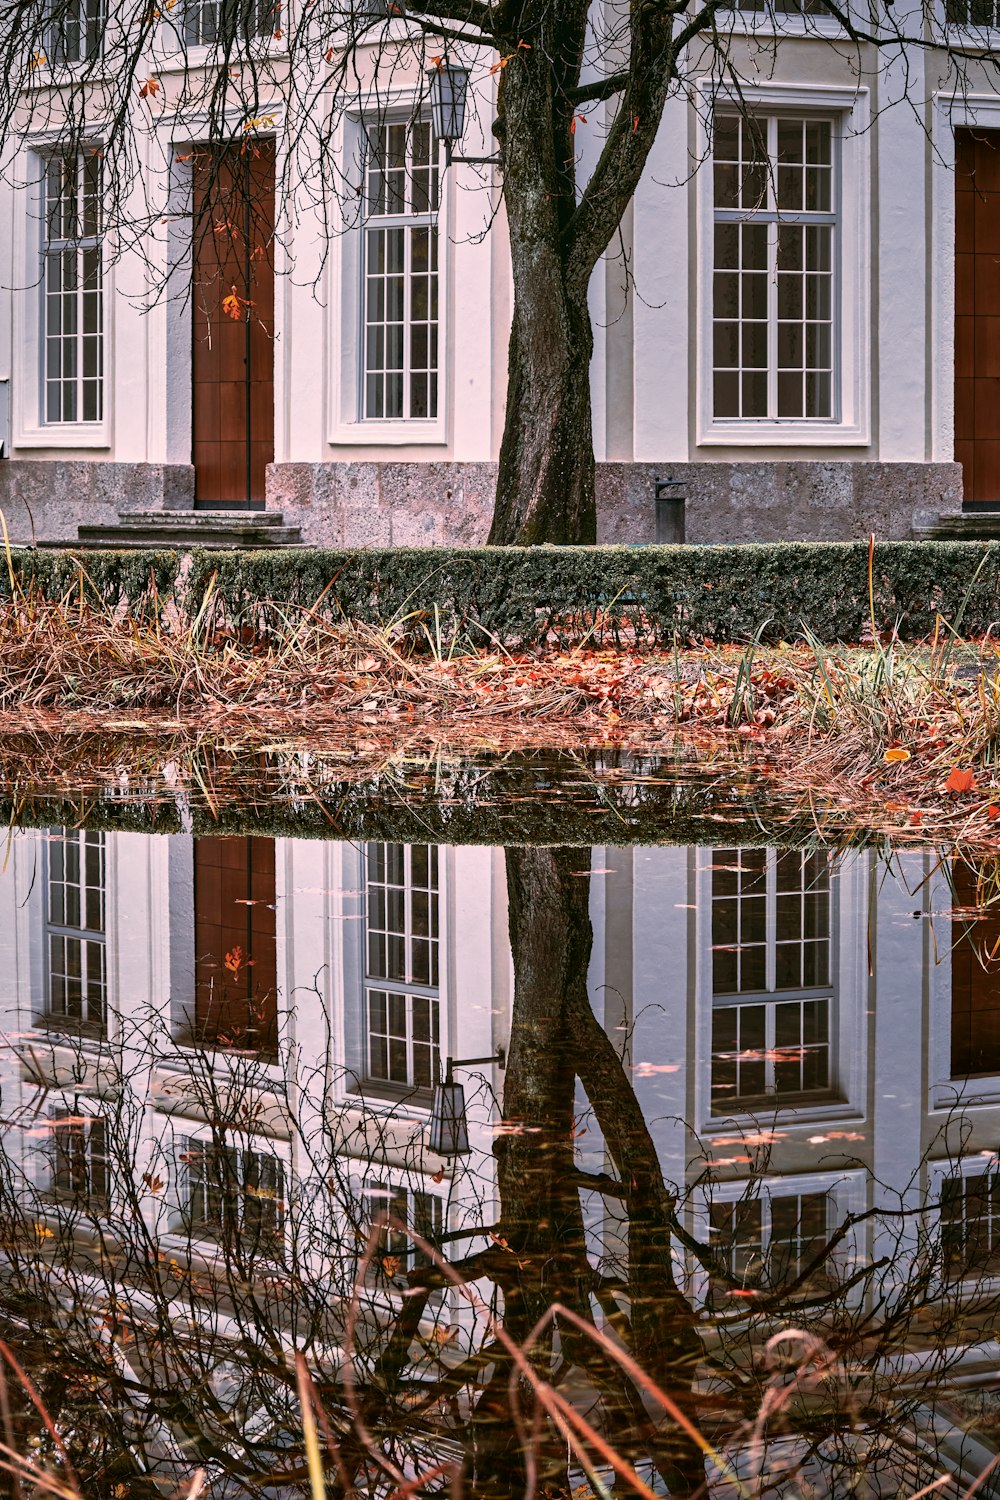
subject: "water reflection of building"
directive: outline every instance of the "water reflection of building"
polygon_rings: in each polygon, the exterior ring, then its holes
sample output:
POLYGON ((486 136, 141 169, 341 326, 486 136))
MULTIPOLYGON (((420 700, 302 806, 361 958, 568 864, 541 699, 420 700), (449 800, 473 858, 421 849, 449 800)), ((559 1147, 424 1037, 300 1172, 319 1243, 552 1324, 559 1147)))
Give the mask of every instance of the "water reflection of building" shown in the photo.
MULTIPOLYGON (((56 830, 16 835, 0 886, 0 1001, 11 1046, 3 1063, 5 1114, 27 1118, 37 1106, 53 1125, 40 1150, 38 1127, 22 1133, 34 1141, 36 1181, 48 1177, 54 1195, 100 1197, 108 1192, 100 1058, 132 1049, 145 1119, 135 1167, 157 1183, 158 1209, 169 1205, 169 1229, 213 1237, 226 1213, 272 1233, 280 1230, 289 1183, 309 1170, 274 1118, 260 1134, 241 1129, 220 1170, 218 1142, 204 1108, 192 1108, 145 1070, 141 1041, 151 1041, 164 1077, 184 1059, 213 1054, 222 1070, 234 1056, 263 1059, 253 1084, 284 1074, 283 1098, 304 1082, 333 1096, 358 1159, 354 1181, 360 1201, 406 1214, 421 1232, 440 1228, 451 1176, 421 1149, 432 1089, 445 1056, 488 1056, 505 1026, 510 961, 496 895, 504 890, 502 856, 489 850, 253 838, 199 839, 56 830), (54 1067, 41 1086, 37 1066, 48 1042, 54 1067), (361 1122, 376 1121, 377 1148, 361 1122)), ((482 1092, 491 1070, 480 1067, 482 1107, 469 1110, 473 1147, 489 1153, 491 1110, 482 1092)), ((459 1212, 461 1194, 451 1193, 451 1213, 459 1212)))
MULTIPOLYGON (((953 922, 952 910, 981 904, 974 873, 948 870, 930 853, 907 852, 882 865, 870 854, 823 855, 755 849, 635 848, 594 850, 592 1001, 609 1034, 618 1039, 669 1181, 678 1186, 690 1232, 713 1244, 728 1286, 692 1267, 690 1290, 713 1301, 803 1275, 839 1223, 860 1216, 822 1274, 846 1271, 889 1251, 895 1274, 934 1240, 947 1276, 984 1275, 1000 1263, 1000 939, 1000 917, 953 922), (918 1210, 903 1232, 866 1213, 918 1210)), ((0 998, 11 1047, 2 1065, 5 1116, 35 1097, 54 1125, 36 1164, 55 1196, 108 1194, 99 1071, 89 1061, 136 1024, 148 1032, 156 1016, 183 1054, 257 1055, 273 1073, 299 1068, 311 1089, 325 1089, 355 1131, 356 1186, 369 1212, 383 1204, 432 1237, 467 1213, 483 1224, 495 1106, 481 1087, 469 1108, 476 1174, 454 1173, 422 1146, 433 1086, 445 1056, 483 1056, 508 1043, 512 986, 502 850, 443 847, 52 831, 15 834, 0 886, 0 998), (55 1077, 40 1085, 35 1059, 51 1044, 55 1077)), ((143 1074, 145 1125, 135 1168, 156 1183, 172 1229, 216 1233, 225 1214, 260 1232, 280 1233, 290 1181, 307 1175, 296 1144, 272 1119, 258 1134, 247 1124, 227 1158, 223 1192, 212 1125, 143 1074)), ((591 1167, 605 1166, 594 1130, 579 1143, 591 1167)), ((608 1246, 619 1231, 612 1204, 598 1216, 608 1246)), ((483 1078, 499 1092, 503 1075, 485 1068, 483 1078)))

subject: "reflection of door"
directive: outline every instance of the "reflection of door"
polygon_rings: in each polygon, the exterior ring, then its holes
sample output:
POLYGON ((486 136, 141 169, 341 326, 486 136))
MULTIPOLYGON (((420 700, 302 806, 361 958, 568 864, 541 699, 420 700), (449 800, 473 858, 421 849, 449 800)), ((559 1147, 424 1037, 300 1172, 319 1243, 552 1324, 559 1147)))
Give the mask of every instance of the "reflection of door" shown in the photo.
POLYGON ((196 148, 192 162, 194 223, 193 272, 193 455, 196 504, 227 508, 264 507, 265 465, 273 460, 273 327, 274 305, 273 246, 275 200, 274 143, 265 139, 219 150, 196 148))
POLYGON ((270 1052, 275 1051, 277 1018, 276 987, 275 847, 273 839, 235 838, 196 838, 194 861, 196 1036, 201 1041, 270 1052))
MULTIPOLYGON (((951 975, 952 995, 951 1040, 951 1077, 958 1078, 979 1074, 1000 1075, 1000 906, 994 906, 988 916, 953 921, 952 927, 951 975)), ((996 894, 996 870, 971 868, 959 858, 952 862, 955 906, 972 912, 987 905, 996 894)))
POLYGON ((955 458, 963 464, 965 501, 1000 502, 1000 132, 962 129, 956 131, 956 308, 955 341, 955 458))

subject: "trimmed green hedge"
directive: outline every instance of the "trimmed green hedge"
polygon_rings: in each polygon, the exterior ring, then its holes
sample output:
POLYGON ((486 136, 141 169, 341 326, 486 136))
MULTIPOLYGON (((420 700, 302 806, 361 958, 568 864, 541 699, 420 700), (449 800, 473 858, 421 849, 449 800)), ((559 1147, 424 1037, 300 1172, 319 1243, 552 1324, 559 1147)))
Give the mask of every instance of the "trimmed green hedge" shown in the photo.
MULTIPOLYGON (((823 641, 858 641, 869 629, 868 544, 782 543, 744 546, 415 549, 302 549, 193 553, 184 583, 191 610, 196 610, 214 578, 213 593, 233 621, 281 633, 301 609, 315 608, 327 619, 347 618, 379 626, 407 620, 474 645, 496 640, 511 646, 527 646, 549 633, 571 636, 600 616, 594 640, 615 641, 623 628, 636 627, 644 639, 660 644, 689 640, 744 641, 758 634, 766 641, 800 638, 804 625, 823 641)), ((1000 622, 1000 544, 965 542, 892 542, 876 546, 874 574, 876 626, 914 640, 933 633, 939 614, 968 634, 982 635, 1000 622)), ((11 553, 20 588, 32 581, 50 598, 60 598, 80 586, 113 607, 127 601, 134 614, 173 590, 183 559, 176 551, 24 551, 11 553)), ((11 594, 6 558, 0 558, 0 598, 11 594)))
MULTIPOLYGON (((646 637, 662 645, 675 639, 747 640, 763 629, 762 640, 799 638, 804 624, 823 641, 858 641, 869 627, 868 544, 781 543, 761 545, 685 547, 571 547, 264 551, 194 554, 190 582, 193 607, 211 580, 234 620, 280 629, 287 616, 262 601, 302 608, 316 606, 325 618, 345 617, 380 626, 414 616, 433 630, 483 644, 490 637, 510 645, 527 645, 568 621, 592 620, 601 611, 603 639, 615 639, 621 627, 637 625, 646 637)), ((971 634, 983 634, 1000 621, 1000 545, 975 543, 895 542, 876 546, 874 575, 876 626, 915 639, 932 634, 939 613, 971 634)))
POLYGON ((181 554, 175 550, 165 549, 79 550, 12 548, 9 555, 0 548, 0 599, 11 598, 11 567, 19 590, 26 590, 33 585, 47 598, 57 600, 71 594, 78 594, 82 582, 85 597, 95 598, 112 608, 127 602, 133 614, 138 615, 154 598, 153 587, 162 601, 173 593, 181 563, 181 554))

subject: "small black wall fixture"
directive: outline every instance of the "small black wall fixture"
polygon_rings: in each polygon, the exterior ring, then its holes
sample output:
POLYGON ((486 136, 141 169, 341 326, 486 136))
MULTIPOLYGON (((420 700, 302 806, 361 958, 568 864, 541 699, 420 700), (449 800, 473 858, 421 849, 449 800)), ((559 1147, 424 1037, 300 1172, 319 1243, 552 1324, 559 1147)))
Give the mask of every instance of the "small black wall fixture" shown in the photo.
POLYGON ((676 545, 685 543, 685 525, 686 485, 684 480, 658 477, 654 480, 655 542, 659 545, 676 545))

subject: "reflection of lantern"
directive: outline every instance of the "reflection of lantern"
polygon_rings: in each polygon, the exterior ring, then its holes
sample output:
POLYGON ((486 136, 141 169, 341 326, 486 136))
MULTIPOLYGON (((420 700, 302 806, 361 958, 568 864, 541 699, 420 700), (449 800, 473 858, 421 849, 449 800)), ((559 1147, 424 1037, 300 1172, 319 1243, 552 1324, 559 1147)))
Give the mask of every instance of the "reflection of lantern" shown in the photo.
POLYGON ((470 69, 453 64, 445 58, 441 63, 428 71, 430 82, 430 103, 434 134, 449 148, 464 135, 467 95, 470 69))
POLYGON ((495 1056, 458 1060, 448 1057, 444 1081, 435 1085, 429 1123, 428 1147, 431 1152, 447 1159, 469 1154, 468 1124, 463 1086, 454 1081, 453 1068, 483 1064, 496 1063, 503 1069, 506 1053, 501 1048, 495 1056))

